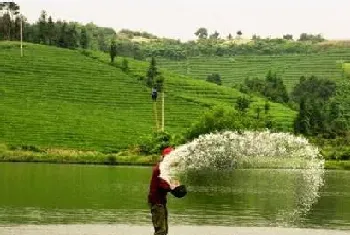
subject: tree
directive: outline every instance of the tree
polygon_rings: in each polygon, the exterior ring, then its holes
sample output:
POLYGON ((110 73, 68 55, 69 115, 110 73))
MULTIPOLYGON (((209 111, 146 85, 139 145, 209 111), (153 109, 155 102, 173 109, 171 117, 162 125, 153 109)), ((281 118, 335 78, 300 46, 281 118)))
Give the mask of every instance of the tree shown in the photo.
POLYGON ((57 43, 58 48, 59 47, 66 48, 68 47, 67 39, 66 35, 68 26, 66 22, 60 23, 62 22, 58 22, 58 26, 60 27, 59 39, 57 43))
POLYGON ((232 34, 230 32, 229 35, 228 34, 227 39, 231 41, 233 38, 232 34))
POLYGON ((78 34, 76 29, 76 25, 74 23, 70 25, 69 24, 67 35, 66 41, 67 39, 67 46, 69 49, 73 49, 78 47, 78 34))
POLYGON ((47 35, 49 43, 49 45, 54 45, 56 40, 55 33, 55 23, 53 21, 51 16, 49 16, 47 24, 47 35))
POLYGON ((47 43, 48 33, 47 27, 48 29, 47 22, 47 15, 45 11, 42 11, 39 20, 39 37, 40 43, 46 44, 47 43))
POLYGON ((256 34, 253 34, 252 39, 253 40, 259 40, 260 38, 261 37, 256 34))
POLYGON ((282 78, 277 77, 277 73, 272 73, 271 69, 267 75, 265 81, 264 95, 272 101, 282 103, 287 103, 289 100, 289 98, 287 90, 282 78))
POLYGON ((307 109, 306 102, 306 101, 304 98, 300 100, 299 107, 299 112, 294 121, 294 132, 297 134, 301 134, 308 135, 310 130, 310 115, 307 109))
POLYGON ((88 47, 88 41, 87 32, 85 27, 84 26, 81 30, 80 39, 80 45, 83 49, 87 49, 88 47))
POLYGON ((239 29, 236 33, 236 35, 237 39, 241 39, 242 33, 241 29, 240 31, 239 29))
POLYGON ((283 39, 288 40, 293 40, 293 35, 291 34, 285 34, 287 35, 283 35, 283 39))
POLYGON ((156 65, 156 61, 154 57, 152 57, 146 77, 147 77, 146 81, 146 85, 150 87, 153 87, 155 83, 156 79, 156 77, 160 75, 160 73, 157 68, 156 65))
POLYGON ((270 103, 267 101, 265 101, 264 109, 265 111, 266 116, 270 110, 270 103))
POLYGON ((14 28, 15 30, 14 24, 13 26, 16 16, 20 15, 20 6, 13 2, 0 2, 0 15, 2 15, 2 18, 3 30, 0 30, 0 34, 1 34, 5 35, 3 36, 5 40, 10 40, 14 39, 15 35, 14 28))
POLYGON ((299 102, 301 98, 307 98, 315 100, 321 100, 325 102, 330 99, 330 98, 336 94, 336 82, 328 79, 320 79, 314 76, 313 76, 306 78, 303 75, 300 79, 299 84, 295 85, 291 94, 291 99, 295 102, 299 102))
POLYGON ((248 98, 241 96, 236 100, 236 107, 235 105, 236 110, 240 111, 241 112, 246 112, 247 108, 248 109, 250 105, 250 100, 248 98))
POLYGON ((125 57, 122 61, 121 66, 121 70, 125 72, 128 72, 129 70, 128 61, 125 57))
POLYGON ((256 112, 256 116, 257 114, 256 119, 260 120, 258 119, 260 119, 261 108, 259 105, 258 108, 257 106, 255 110, 256 112))
POLYGON ((110 49, 110 53, 111 63, 114 63, 115 58, 117 55, 117 49, 116 42, 113 40, 111 43, 110 49))
POLYGON ((208 32, 206 28, 202 27, 198 29, 195 33, 195 34, 198 38, 199 39, 207 39, 208 35, 208 32))
POLYGON ((217 40, 219 36, 219 34, 216 30, 213 34, 211 34, 209 38, 213 40, 217 40))
POLYGON ((218 74, 210 74, 212 75, 208 75, 206 81, 217 84, 218 85, 222 85, 221 76, 218 74))

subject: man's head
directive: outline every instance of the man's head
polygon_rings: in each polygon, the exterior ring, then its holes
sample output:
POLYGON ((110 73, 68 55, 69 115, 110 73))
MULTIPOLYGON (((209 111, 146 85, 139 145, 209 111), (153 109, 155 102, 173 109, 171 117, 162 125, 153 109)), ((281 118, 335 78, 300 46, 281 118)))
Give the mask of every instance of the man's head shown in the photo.
POLYGON ((161 159, 162 161, 164 157, 172 152, 174 149, 170 147, 166 147, 168 148, 163 149, 161 159))

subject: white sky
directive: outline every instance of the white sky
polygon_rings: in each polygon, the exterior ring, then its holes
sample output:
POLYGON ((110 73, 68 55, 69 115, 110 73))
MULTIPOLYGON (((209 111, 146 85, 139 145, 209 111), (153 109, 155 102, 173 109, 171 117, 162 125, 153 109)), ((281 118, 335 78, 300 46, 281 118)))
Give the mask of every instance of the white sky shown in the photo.
POLYGON ((225 37, 230 33, 235 34, 237 30, 242 30, 243 37, 250 38, 253 33, 263 36, 280 37, 284 34, 292 33, 297 39, 302 32, 313 33, 322 33, 327 39, 350 39, 350 0, 241 0, 216 0, 212 1, 204 0, 103 0, 96 1, 86 0, 19 0, 15 2, 21 6, 22 13, 26 16, 30 22, 35 22, 39 17, 41 10, 46 10, 55 20, 59 19, 84 23, 93 22, 97 25, 111 27, 118 31, 123 28, 146 31, 164 37, 186 40, 195 38, 194 32, 200 27, 206 27, 211 33, 217 30, 221 37, 225 37))

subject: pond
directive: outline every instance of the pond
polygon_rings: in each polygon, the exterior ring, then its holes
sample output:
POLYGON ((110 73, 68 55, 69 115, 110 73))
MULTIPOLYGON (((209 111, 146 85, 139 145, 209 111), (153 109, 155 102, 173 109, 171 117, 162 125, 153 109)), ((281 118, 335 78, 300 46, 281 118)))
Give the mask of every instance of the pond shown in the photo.
MULTIPOLYGON (((308 187, 303 181, 299 170, 246 169, 223 174, 210 174, 205 177, 197 176, 186 181, 189 193, 185 198, 178 199, 169 194, 169 201, 170 225, 178 229, 179 226, 195 227, 212 226, 244 228, 254 227, 275 228, 292 228, 349 230, 350 224, 350 171, 326 171, 324 177, 324 184, 318 191, 319 197, 314 197, 315 191, 308 191, 308 187), (310 196, 315 200, 307 200, 310 196)), ((147 196, 151 171, 151 167, 122 167, 36 164, 28 163, 0 163, 0 232, 27 226, 28 231, 35 226, 72 226, 100 226, 105 223, 111 226, 126 226, 137 230, 137 226, 148 228, 146 235, 151 231, 151 219, 147 203, 147 196)), ((3 234, 16 234, 8 232, 3 234)))

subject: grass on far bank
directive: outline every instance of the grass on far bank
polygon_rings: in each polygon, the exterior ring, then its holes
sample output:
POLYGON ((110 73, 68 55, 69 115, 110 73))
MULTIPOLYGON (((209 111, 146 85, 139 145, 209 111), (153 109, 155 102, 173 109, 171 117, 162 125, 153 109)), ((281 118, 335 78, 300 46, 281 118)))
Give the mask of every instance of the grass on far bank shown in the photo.
MULTIPOLYGON (((146 156, 138 154, 134 152, 128 151, 116 153, 104 153, 96 151, 65 150, 63 149, 41 149, 31 146, 24 146, 20 149, 11 149, 4 144, 0 144, 0 162, 40 162, 45 163, 68 164, 83 164, 106 165, 125 165, 150 166, 154 164, 158 161, 159 157, 158 155, 146 156)), ((350 170, 350 161, 326 160, 325 169, 338 170, 350 170)))
POLYGON ((159 156, 144 156, 136 154, 131 152, 107 153, 100 152, 96 151, 86 151, 62 149, 40 149, 36 147, 32 146, 22 146, 19 148, 13 149, 9 147, 4 144, 0 144, 0 162, 43 162, 47 163, 70 164, 85 164, 108 165, 150 165, 154 164, 157 160, 159 156))

